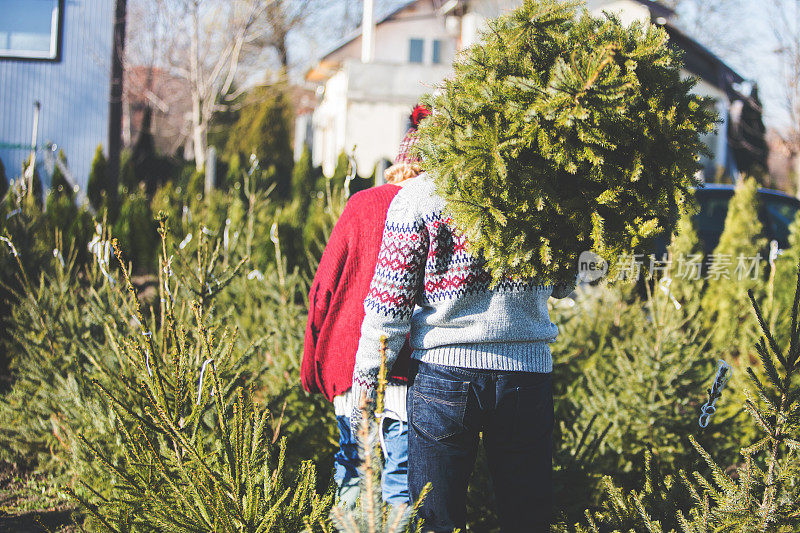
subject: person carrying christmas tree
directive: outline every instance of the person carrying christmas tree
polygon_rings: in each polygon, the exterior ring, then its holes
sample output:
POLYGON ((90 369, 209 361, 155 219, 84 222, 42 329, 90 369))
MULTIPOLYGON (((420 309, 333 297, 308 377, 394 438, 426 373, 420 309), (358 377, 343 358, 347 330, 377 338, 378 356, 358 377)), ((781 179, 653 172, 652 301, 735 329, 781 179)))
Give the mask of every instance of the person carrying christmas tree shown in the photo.
MULTIPOLYGON (((359 192, 350 199, 335 226, 323 254, 309 293, 309 310, 301 372, 301 382, 307 392, 322 392, 334 405, 340 437, 340 447, 334 458, 334 476, 339 488, 340 501, 353 506, 358 496, 358 468, 360 464, 357 446, 349 417, 358 398, 350 391, 355 358, 364 312, 363 304, 375 267, 388 207, 396 194, 420 172, 419 159, 411 154, 418 122, 430 113, 426 107, 416 106, 410 118, 410 128, 402 142, 394 164, 385 173, 387 184, 359 192)), ((400 349, 390 373, 385 399, 387 416, 382 427, 387 456, 382 478, 383 500, 393 505, 408 504, 407 457, 406 379, 410 351, 400 349)))
POLYGON ((625 267, 621 257, 643 252, 654 237, 671 234, 681 213, 687 211, 704 147, 701 136, 713 130, 715 118, 707 99, 692 93, 693 81, 683 79, 680 61, 663 29, 646 24, 625 25, 611 13, 596 17, 578 3, 555 0, 523 0, 515 10, 487 22, 489 29, 454 62, 452 73, 426 98, 435 112, 419 126, 417 147, 424 172, 395 196, 388 211, 376 269, 364 304, 365 310, 353 379, 353 394, 373 400, 381 363, 380 338, 386 336, 386 363, 392 365, 408 335, 412 351, 407 402, 409 429, 409 489, 415 502, 428 481, 433 487, 419 509, 426 530, 447 531, 465 528, 467 487, 481 433, 494 486, 502 532, 548 531, 552 512, 552 433, 554 424, 550 345, 559 333, 549 316, 547 299, 566 297, 576 279, 580 254, 588 250, 607 262, 608 272, 617 273, 625 267))
MULTIPOLYGON (((392 364, 409 334, 412 353, 407 404, 409 424, 409 483, 412 499, 416 499, 429 481, 433 491, 424 499, 420 514, 427 530, 446 531, 465 527, 467 485, 477 452, 479 433, 483 433, 503 531, 547 531, 552 505, 551 460, 551 437, 554 420, 551 384, 552 360, 549 345, 557 338, 558 328, 550 320, 546 301, 551 296, 559 298, 569 295, 573 286, 548 286, 521 279, 502 279, 495 287, 481 260, 467 252, 465 238, 455 231, 430 178, 423 173, 394 196, 388 211, 375 273, 364 303, 365 314, 357 354, 351 394, 374 399, 380 365, 378 347, 381 336, 387 336, 387 361, 392 364)), ((355 427, 360 419, 357 404, 351 416, 355 427)))

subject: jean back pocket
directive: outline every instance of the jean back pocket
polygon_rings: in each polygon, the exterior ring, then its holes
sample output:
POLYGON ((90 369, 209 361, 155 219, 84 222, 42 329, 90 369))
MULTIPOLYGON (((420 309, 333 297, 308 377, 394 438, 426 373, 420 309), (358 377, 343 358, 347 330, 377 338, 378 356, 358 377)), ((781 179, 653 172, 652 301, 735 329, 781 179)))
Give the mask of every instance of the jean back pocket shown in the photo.
POLYGON ((409 391, 409 412, 410 422, 419 430, 434 440, 442 440, 466 431, 464 419, 469 389, 469 382, 452 380, 421 374, 417 374, 409 391))

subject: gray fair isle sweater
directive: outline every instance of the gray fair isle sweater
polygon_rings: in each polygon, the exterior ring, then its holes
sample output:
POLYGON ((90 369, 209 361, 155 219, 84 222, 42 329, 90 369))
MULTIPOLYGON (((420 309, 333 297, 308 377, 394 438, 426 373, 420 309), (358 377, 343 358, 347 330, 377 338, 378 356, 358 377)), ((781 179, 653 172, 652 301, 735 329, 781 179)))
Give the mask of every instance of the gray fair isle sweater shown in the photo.
POLYGON ((451 220, 444 211, 445 201, 435 192, 433 181, 423 174, 404 187, 394 198, 388 210, 376 269, 364 303, 365 313, 356 358, 352 389, 356 399, 365 391, 370 398, 374 397, 380 365, 379 345, 381 336, 387 336, 387 367, 391 368, 409 332, 413 358, 424 362, 466 368, 549 373, 553 370, 549 344, 558 336, 558 327, 550 321, 547 303, 548 297, 564 298, 575 286, 544 286, 530 281, 505 279, 492 289, 490 275, 482 266, 482 261, 466 252, 464 237, 453 231, 451 220))

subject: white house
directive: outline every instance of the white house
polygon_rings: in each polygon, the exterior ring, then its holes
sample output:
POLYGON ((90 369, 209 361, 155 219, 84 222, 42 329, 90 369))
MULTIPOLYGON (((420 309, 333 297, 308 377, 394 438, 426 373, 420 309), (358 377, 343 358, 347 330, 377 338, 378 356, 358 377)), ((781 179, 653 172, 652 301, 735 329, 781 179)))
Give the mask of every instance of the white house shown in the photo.
MULTIPOLYGON (((371 25, 371 0, 365 0, 364 32, 360 29, 322 57, 307 73, 306 81, 317 85, 317 104, 313 111, 298 117, 295 142, 298 155, 304 143, 311 147, 314 161, 327 175, 333 171, 338 156, 343 150, 354 155, 360 175, 367 176, 393 158, 407 126, 408 112, 420 97, 451 73, 450 64, 458 51, 476 42, 487 20, 518 6, 521 0, 413 0, 371 25)), ((625 24, 641 19, 663 26, 670 36, 672 44, 683 51, 686 73, 700 78, 696 89, 699 93, 715 97, 722 122, 717 133, 705 139, 714 155, 703 162, 708 176, 722 171, 731 176, 754 162, 765 163, 766 157, 760 106, 755 87, 707 49, 689 37, 671 22, 672 11, 649 0, 587 0, 587 7, 598 15, 603 11, 617 13, 625 24)))
POLYGON ((450 73, 459 38, 458 26, 448 26, 449 19, 440 13, 438 2, 431 0, 416 0, 387 15, 375 24, 373 38, 365 41, 360 30, 327 53, 306 75, 306 80, 317 84, 318 103, 312 114, 299 116, 295 132, 306 132, 305 136, 296 134, 297 149, 301 149, 304 141, 312 147, 313 161, 329 175, 333 170, 338 156, 344 150, 354 155, 360 175, 370 175, 381 161, 393 158, 407 127, 407 115, 419 98, 450 73))

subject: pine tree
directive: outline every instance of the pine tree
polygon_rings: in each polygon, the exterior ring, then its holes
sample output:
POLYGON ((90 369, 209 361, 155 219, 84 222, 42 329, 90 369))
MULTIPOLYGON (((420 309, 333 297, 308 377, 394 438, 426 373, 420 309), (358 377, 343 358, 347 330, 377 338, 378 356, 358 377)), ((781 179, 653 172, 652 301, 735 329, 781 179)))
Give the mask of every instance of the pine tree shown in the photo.
MULTIPOLYGON (((179 313, 188 306, 179 299, 178 284, 172 277, 172 258, 164 241, 159 264, 159 292, 164 303, 160 311, 161 328, 145 318, 135 288, 123 262, 121 267, 136 325, 132 336, 118 336, 111 332, 111 342, 121 359, 134 370, 124 381, 94 384, 114 415, 113 421, 125 455, 107 454, 87 438, 79 437, 85 447, 97 456, 109 479, 116 480, 108 494, 102 495, 87 483, 81 484, 86 496, 73 489, 66 489, 90 513, 92 526, 101 531, 182 531, 271 532, 310 529, 326 517, 334 496, 316 494, 316 471, 310 463, 302 466, 296 479, 290 482, 284 474, 285 444, 273 455, 277 433, 270 426, 270 413, 254 403, 251 393, 240 387, 237 373, 225 380, 220 370, 234 364, 238 357, 235 332, 218 329, 210 321, 212 299, 233 279, 243 262, 218 279, 212 275, 218 251, 203 243, 198 250, 197 284, 191 306, 194 324, 184 321, 179 313)), ((162 220, 161 237, 167 234, 162 220)), ((117 258, 123 254, 115 247, 117 258)))
MULTIPOLYGON (((26 288, 38 281, 39 275, 53 257, 53 239, 56 235, 47 228, 47 220, 42 214, 41 205, 28 195, 23 180, 14 180, 13 185, 6 194, 0 207, 0 375, 7 379, 0 378, 0 392, 7 387, 9 374, 6 370, 9 363, 26 354, 13 353, 9 348, 14 333, 16 320, 12 310, 22 301, 27 298, 26 288)), ((4 453, 0 443, 0 456, 4 453)))
MULTIPOLYGON (((61 169, 58 165, 55 165, 52 176, 50 190, 58 195, 65 195, 70 198, 74 198, 74 191, 72 186, 67 181, 61 169)), ((66 155, 64 154, 63 150, 59 150, 58 157, 60 161, 66 165, 67 163, 66 155)))
POLYGON ((44 216, 47 220, 48 234, 52 234, 57 231, 62 233, 66 238, 67 242, 78 244, 86 241, 72 241, 78 236, 73 234, 71 230, 74 225, 80 222, 78 220, 80 210, 75 204, 74 198, 68 193, 60 192, 54 188, 47 192, 46 207, 44 216))
MULTIPOLYGON (((53 172, 50 188, 46 194, 46 202, 45 217, 47 221, 48 235, 52 235, 59 231, 63 239, 77 249, 82 248, 81 243, 87 243, 91 230, 91 225, 87 219, 88 214, 77 206, 75 202, 75 192, 73 188, 67 181, 60 168, 56 165, 53 172)), ((63 151, 59 151, 58 157, 65 165, 68 161, 63 151)), ((81 260, 85 258, 85 254, 82 249, 80 255, 81 260)))
POLYGON ((233 191, 237 191, 242 195, 242 176, 241 159, 239 153, 233 153, 228 160, 228 167, 225 178, 226 190, 233 192, 233 191))
POLYGON ((569 523, 579 520, 588 502, 596 502, 600 493, 600 479, 611 470, 617 471, 621 462, 633 459, 627 453, 621 458, 615 458, 606 445, 603 455, 598 455, 599 448, 616 422, 625 418, 631 413, 616 413, 612 410, 599 414, 587 414, 584 404, 587 395, 584 384, 586 374, 595 372, 598 365, 604 370, 613 365, 614 344, 620 339, 633 339, 640 321, 641 301, 629 302, 632 285, 582 285, 576 288, 576 299, 550 300, 550 319, 559 325, 559 337, 551 347, 553 354, 553 390, 555 403, 554 454, 554 483, 558 515, 569 523))
POLYGON ((134 191, 138 188, 139 180, 136 174, 132 151, 128 150, 123 150, 120 160, 120 177, 119 181, 121 188, 125 191, 134 191))
POLYGON ((87 186, 87 196, 91 205, 98 211, 103 207, 106 202, 108 194, 107 162, 101 145, 98 145, 92 163, 87 186))
POLYGON ((204 196, 205 186, 205 170, 195 170, 191 172, 188 180, 185 185, 186 195, 190 203, 196 200, 202 200, 204 196))
POLYGON ((370 415, 364 410, 363 415, 364 419, 359 436, 359 441, 362 459, 359 503, 355 509, 350 509, 340 506, 335 506, 331 512, 331 519, 334 526, 340 533, 388 533, 421 532, 424 524, 420 523, 416 524, 414 519, 422 500, 430 489, 430 485, 425 489, 415 505, 401 505, 390 507, 383 505, 380 478, 381 466, 381 455, 374 436, 377 430, 370 428, 371 424, 366 421, 370 415))
MULTIPOLYGON (((112 341, 138 337, 137 320, 131 316, 131 300, 122 296, 115 256, 93 255, 88 265, 75 259, 87 246, 75 242, 75 253, 58 246, 61 256, 54 256, 53 245, 44 240, 40 222, 24 232, 16 227, 28 218, 28 210, 5 221, 32 286, 9 297, 3 291, 3 301, 15 302, 11 320, 2 320, 4 336, 14 337, 0 353, 15 361, 13 387, 0 401, 0 458, 64 480, 81 479, 104 495, 109 490, 109 478, 78 440, 80 434, 117 464, 124 455, 112 414, 101 391, 91 383, 95 380, 126 402, 141 407, 141 391, 131 391, 122 384, 134 382, 141 367, 132 366, 112 341), (40 255, 48 267, 40 277, 40 255), (65 260, 63 276, 59 257, 65 260)), ((185 199, 171 184, 157 193, 153 205, 166 205, 174 214, 173 232, 168 236, 174 285, 170 290, 179 301, 205 300, 210 331, 237 330, 235 361, 216 361, 221 382, 255 384, 271 413, 286 413, 280 425, 287 438, 286 476, 298 475, 302 459, 314 458, 323 473, 330 462, 335 426, 329 406, 323 399, 306 395, 299 386, 299 360, 307 311, 308 267, 294 270, 285 265, 299 260, 283 256, 278 268, 269 230, 274 215, 262 192, 251 197, 251 205, 243 209, 237 198, 219 215, 215 205, 191 218, 181 214, 185 199), (199 268, 201 255, 213 264, 213 268, 199 268), (227 276, 244 260, 249 261, 231 277, 227 276), (233 220, 226 231, 226 215, 233 220)), ((160 298, 147 283, 141 295, 146 322, 155 336, 161 337, 160 298)), ((0 243, 0 270, 4 287, 15 287, 15 274, 22 276, 6 246, 0 243)), ((175 311, 182 325, 193 320, 189 304, 175 311)), ((93 241, 94 250, 110 239, 106 223, 93 241)), ((186 326, 187 338, 193 338, 192 327, 186 326)))
POLYGON ((642 490, 626 492, 618 486, 610 476, 605 476, 602 481, 602 494, 600 510, 585 510, 585 526, 576 525, 574 529, 577 533, 586 533, 642 531, 657 533, 676 532, 678 525, 676 509, 688 507, 691 503, 689 497, 677 476, 663 472, 658 461, 654 458, 651 451, 647 450, 644 457, 643 474, 646 481, 642 490))
POLYGON ((237 153, 243 155, 255 154, 262 169, 266 172, 263 177, 274 179, 261 181, 254 183, 259 190, 264 190, 275 182, 275 197, 279 199, 287 199, 291 192, 291 175, 293 156, 290 142, 291 136, 291 106, 286 87, 259 87, 250 92, 227 141, 226 151, 230 154, 237 153))
POLYGON ((129 192, 123 199, 119 214, 113 228, 112 234, 119 242, 122 248, 129 251, 130 255, 134 260, 134 265, 139 271, 150 272, 155 269, 158 236, 154 216, 150 209, 150 203, 143 190, 143 186, 139 186, 136 190, 129 192))
POLYGON ((313 166, 309 147, 304 145, 300 159, 295 162, 292 174, 292 198, 300 200, 303 209, 307 210, 309 204, 316 195, 316 184, 319 177, 313 166))
MULTIPOLYGON (((416 524, 414 519, 423 500, 431 489, 430 483, 424 488, 418 500, 411 505, 403 504, 389 507, 383 504, 380 479, 382 455, 377 440, 377 426, 365 400, 361 406, 362 418, 358 435, 358 440, 362 462, 360 476, 360 496, 357 507, 353 509, 338 506, 333 508, 331 515, 332 523, 340 533, 388 533, 421 532, 424 524, 420 522, 416 524)), ((387 380, 387 370, 385 362, 385 338, 381 338, 381 364, 378 383, 377 400, 374 406, 376 412, 383 412, 383 398, 387 380)))
POLYGON ((677 476, 684 488, 683 494, 673 493, 676 482, 676 476, 662 476, 659 472, 647 471, 645 490, 625 492, 609 479, 606 483, 606 496, 601 510, 586 512, 587 525, 576 528, 579 532, 633 531, 699 533, 722 532, 740 533, 797 531, 800 526, 800 486, 797 482, 800 471, 800 386, 796 375, 800 367, 800 263, 798 268, 787 343, 782 349, 766 322, 752 291, 747 292, 761 335, 755 345, 764 377, 759 377, 753 368, 746 368, 752 390, 745 391, 744 407, 758 433, 751 445, 741 448, 742 461, 730 468, 725 468, 692 436, 687 437, 708 467, 709 473, 694 472, 690 474, 682 471, 677 476), (684 506, 687 495, 690 502, 684 506))
POLYGON ((699 295, 703 292, 705 285, 703 266, 704 259, 703 248, 698 236, 690 213, 686 212, 680 217, 668 249, 668 281, 656 280, 664 290, 668 290, 681 305, 699 304, 699 295))
POLYGON ((704 531, 709 523, 718 530, 737 531, 796 531, 800 526, 800 485, 797 481, 800 474, 800 386, 796 376, 800 368, 800 271, 799 267, 791 313, 791 323, 786 348, 780 348, 766 323, 752 290, 748 291, 749 300, 760 328, 760 337, 755 346, 766 379, 758 377, 751 367, 746 370, 754 390, 746 392, 745 408, 762 435, 757 441, 741 450, 744 461, 735 478, 727 474, 710 455, 692 438, 692 443, 710 467, 711 474, 705 477, 695 474, 693 481, 685 476, 685 481, 695 501, 695 506, 688 515, 692 522, 682 521, 683 528, 688 532, 704 531))
MULTIPOLYGON (((625 307, 623 319, 625 333, 612 337, 607 348, 595 355, 583 368, 583 377, 572 384, 565 398, 581 410, 581 421, 586 422, 595 416, 600 424, 612 424, 599 447, 597 462, 605 463, 605 472, 614 472, 627 483, 642 482, 640 464, 646 450, 651 450, 659 460, 676 468, 690 466, 696 458, 685 446, 685 435, 696 427, 697 419, 694 413, 703 400, 703 385, 713 372, 714 348, 708 345, 709 332, 697 324, 697 309, 689 313, 685 308, 677 309, 672 300, 661 290, 651 294, 649 288, 646 302, 635 302, 625 307)), ((731 423, 719 416, 712 435, 719 440, 731 423)), ((720 454, 726 447, 729 455, 735 443, 720 444, 720 454)))
POLYGON ((423 157, 423 167, 433 177, 457 226, 467 234, 474 252, 483 256, 495 280, 505 275, 571 282, 575 279, 578 254, 590 249, 606 259, 613 271, 620 255, 642 249, 656 235, 670 235, 698 171, 697 153, 707 151, 699 136, 711 130, 714 119, 703 98, 690 94, 694 81, 681 79, 680 62, 664 30, 644 22, 625 27, 613 14, 595 18, 585 10, 576 15, 576 3, 551 0, 525 0, 520 8, 491 22, 478 44, 471 46, 455 65, 455 76, 445 81, 436 95, 426 98, 435 113, 420 124, 418 148, 423 157))
POLYGON ((13 293, 16 304, 12 309, 8 333, 11 338, 3 350, 11 357, 14 376, 13 387, 3 397, 0 407, 0 459, 10 463, 35 467, 38 472, 61 473, 67 468, 74 468, 73 472, 82 472, 83 458, 73 448, 75 435, 82 433, 96 441, 101 441, 103 422, 109 418, 83 389, 88 379, 86 372, 97 365, 113 365, 113 353, 106 342, 106 324, 114 331, 124 331, 127 326, 124 320, 112 320, 124 302, 117 298, 118 292, 107 280, 97 261, 84 271, 77 259, 78 250, 66 248, 59 242, 54 253, 50 247, 47 263, 38 269, 31 265, 31 249, 22 249, 15 274, 22 281, 13 293))
POLYGON ((790 307, 792 300, 792 292, 794 284, 795 267, 800 261, 800 211, 789 227, 788 248, 782 251, 771 263, 770 277, 767 288, 767 298, 765 304, 765 310, 770 326, 780 325, 776 334, 780 340, 785 340, 780 335, 789 328, 789 318, 782 310, 790 307))
POLYGON ((729 205, 724 228, 718 244, 709 260, 707 289, 703 297, 702 305, 704 317, 714 328, 713 344, 720 347, 727 346, 736 353, 747 353, 757 335, 757 326, 746 299, 746 290, 761 287, 760 270, 766 243, 761 222, 758 217, 759 205, 757 194, 757 183, 752 179, 746 179, 739 184, 729 205), (731 345, 731 339, 736 339, 736 344, 731 345))

